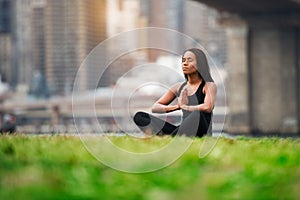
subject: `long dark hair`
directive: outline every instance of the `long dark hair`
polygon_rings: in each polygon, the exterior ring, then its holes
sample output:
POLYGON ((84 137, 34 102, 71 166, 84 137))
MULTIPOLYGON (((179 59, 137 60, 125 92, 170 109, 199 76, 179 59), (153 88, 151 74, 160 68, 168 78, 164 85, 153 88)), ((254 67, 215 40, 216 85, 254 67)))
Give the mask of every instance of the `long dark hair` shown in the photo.
MULTIPOLYGON (((213 78, 211 77, 210 70, 207 59, 205 53, 201 50, 196 48, 193 48, 185 50, 183 54, 189 51, 195 54, 197 63, 197 70, 200 77, 200 78, 206 82, 214 82, 213 78)), ((186 80, 188 79, 187 75, 185 75, 186 80)))

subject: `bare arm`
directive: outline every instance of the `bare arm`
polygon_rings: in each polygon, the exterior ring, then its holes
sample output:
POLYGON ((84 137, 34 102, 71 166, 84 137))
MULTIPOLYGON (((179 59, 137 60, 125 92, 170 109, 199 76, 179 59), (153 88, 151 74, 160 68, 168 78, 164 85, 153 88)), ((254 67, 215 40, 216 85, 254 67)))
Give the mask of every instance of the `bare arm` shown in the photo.
POLYGON ((200 110, 198 111, 206 112, 210 113, 213 110, 216 98, 217 90, 216 84, 212 82, 206 82, 205 87, 204 85, 203 91, 205 95, 204 103, 198 105, 192 106, 185 105, 181 105, 180 108, 184 110, 191 111, 200 110))
POLYGON ((176 98, 176 94, 181 84, 182 83, 178 83, 170 88, 164 95, 153 104, 152 108, 152 112, 155 113, 165 113, 174 111, 180 109, 179 105, 168 105, 176 98))

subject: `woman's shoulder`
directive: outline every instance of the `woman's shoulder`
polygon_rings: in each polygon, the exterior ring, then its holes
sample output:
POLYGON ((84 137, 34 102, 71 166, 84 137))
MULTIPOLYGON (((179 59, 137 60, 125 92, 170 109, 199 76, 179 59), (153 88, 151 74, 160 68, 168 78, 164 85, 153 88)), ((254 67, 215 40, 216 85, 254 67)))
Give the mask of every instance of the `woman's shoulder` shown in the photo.
POLYGON ((178 82, 173 85, 172 88, 174 88, 179 89, 180 87, 185 85, 186 83, 186 81, 181 81, 183 82, 178 82))
POLYGON ((180 82, 178 82, 172 86, 171 90, 176 94, 178 94, 180 89, 187 83, 184 81, 180 82))
POLYGON ((216 86, 215 82, 211 82, 207 81, 206 83, 205 81, 205 85, 209 87, 213 86, 214 88, 216 86))
POLYGON ((203 90, 217 90, 217 87, 215 83, 213 82, 205 82, 205 84, 203 88, 203 90))

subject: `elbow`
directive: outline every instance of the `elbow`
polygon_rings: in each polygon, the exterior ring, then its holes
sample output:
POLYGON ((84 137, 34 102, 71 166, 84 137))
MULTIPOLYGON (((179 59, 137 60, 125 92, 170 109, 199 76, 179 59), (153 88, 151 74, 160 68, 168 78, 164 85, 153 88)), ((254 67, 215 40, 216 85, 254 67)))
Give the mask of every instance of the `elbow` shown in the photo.
POLYGON ((213 110, 213 108, 210 108, 206 110, 208 111, 206 112, 211 113, 213 110))
POLYGON ((206 105, 204 106, 202 111, 204 112, 211 113, 213 111, 214 107, 214 105, 206 105))
POLYGON ((156 112, 156 109, 153 107, 151 107, 151 112, 154 113, 156 112))
POLYGON ((151 108, 151 112, 153 113, 157 113, 158 111, 157 105, 155 103, 151 108))

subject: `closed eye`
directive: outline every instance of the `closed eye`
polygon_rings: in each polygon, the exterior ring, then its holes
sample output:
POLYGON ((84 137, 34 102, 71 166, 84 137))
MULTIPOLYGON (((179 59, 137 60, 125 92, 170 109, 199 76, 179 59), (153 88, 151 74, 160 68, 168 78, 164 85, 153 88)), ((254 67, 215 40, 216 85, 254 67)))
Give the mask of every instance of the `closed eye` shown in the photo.
POLYGON ((193 62, 193 58, 187 57, 189 58, 182 58, 182 63, 188 61, 189 62, 193 62))

